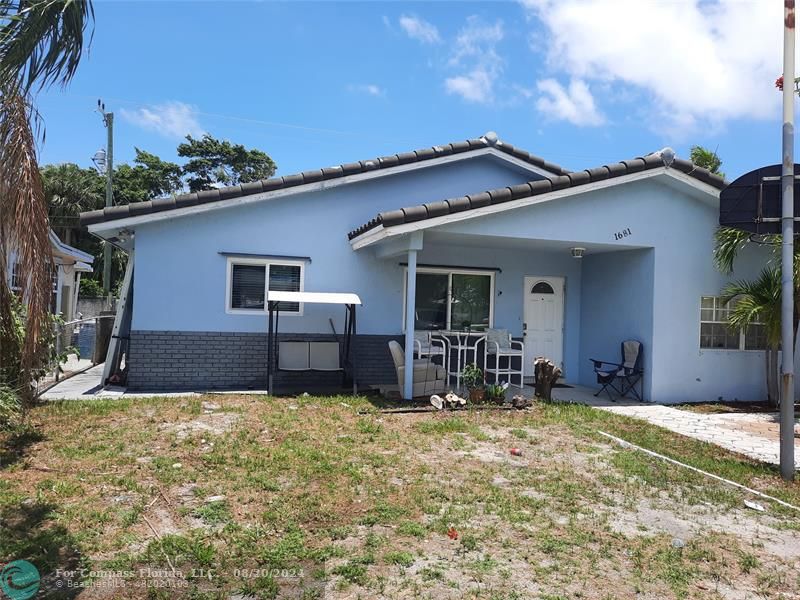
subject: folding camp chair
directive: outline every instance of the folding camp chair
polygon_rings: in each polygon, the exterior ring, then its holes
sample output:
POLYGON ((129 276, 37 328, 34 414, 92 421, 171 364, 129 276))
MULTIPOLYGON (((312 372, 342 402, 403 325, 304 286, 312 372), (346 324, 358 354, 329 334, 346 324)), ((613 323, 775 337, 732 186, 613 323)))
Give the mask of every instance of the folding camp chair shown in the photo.
POLYGON ((642 401, 641 393, 635 388, 638 383, 641 391, 641 383, 643 375, 642 363, 643 351, 641 342, 634 340, 626 340, 621 343, 622 363, 616 363, 592 359, 594 366, 594 371, 597 377, 597 382, 603 387, 593 396, 597 397, 604 390, 612 401, 613 397, 609 388, 614 391, 622 398, 631 393, 637 400, 642 401))

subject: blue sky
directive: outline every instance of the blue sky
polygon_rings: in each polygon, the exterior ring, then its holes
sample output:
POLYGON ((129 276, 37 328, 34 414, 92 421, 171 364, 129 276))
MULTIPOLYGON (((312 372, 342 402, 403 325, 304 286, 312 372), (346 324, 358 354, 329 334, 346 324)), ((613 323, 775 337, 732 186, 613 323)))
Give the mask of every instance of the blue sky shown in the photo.
POLYGON ((136 146, 172 160, 184 134, 204 132, 268 152, 284 174, 474 137, 494 129, 501 138, 570 169, 586 168, 635 156, 670 145, 683 157, 694 142, 718 149, 729 177, 780 159, 780 96, 773 84, 781 69, 780 12, 746 0, 525 0, 521 2, 321 2, 112 2, 96 1, 96 24, 91 48, 69 88, 44 92, 37 100, 47 128, 41 162, 75 162, 88 166, 90 156, 105 143, 105 132, 94 105, 99 97, 115 115, 115 161, 131 161, 136 146))

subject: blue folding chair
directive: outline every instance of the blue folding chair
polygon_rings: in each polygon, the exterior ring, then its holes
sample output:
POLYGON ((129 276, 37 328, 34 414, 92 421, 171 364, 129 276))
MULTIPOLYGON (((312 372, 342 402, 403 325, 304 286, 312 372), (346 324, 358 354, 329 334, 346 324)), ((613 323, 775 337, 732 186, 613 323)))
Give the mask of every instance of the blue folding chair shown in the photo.
POLYGON ((622 398, 631 393, 637 400, 642 401, 642 394, 636 389, 637 383, 641 389, 641 384, 643 376, 642 362, 643 354, 643 348, 641 342, 634 340, 626 340, 621 343, 621 349, 622 361, 619 363, 590 359, 594 365, 597 381, 602 387, 594 396, 599 396, 604 390, 608 395, 610 400, 614 400, 611 390, 615 392, 622 398))

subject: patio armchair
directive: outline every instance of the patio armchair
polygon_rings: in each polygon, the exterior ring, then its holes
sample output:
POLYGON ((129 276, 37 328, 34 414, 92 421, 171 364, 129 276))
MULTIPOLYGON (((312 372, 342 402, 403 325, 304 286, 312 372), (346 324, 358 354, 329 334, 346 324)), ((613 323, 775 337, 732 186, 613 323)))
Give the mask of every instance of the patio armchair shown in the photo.
POLYGON ((435 337, 431 331, 414 331, 414 352, 417 357, 422 358, 430 358, 432 361, 434 357, 441 357, 442 363, 446 371, 448 370, 450 349, 448 339, 441 337, 435 337))
POLYGON ((488 329, 485 336, 478 339, 475 345, 477 349, 479 343, 484 342, 483 369, 485 375, 494 374, 494 382, 499 384, 504 376, 510 385, 514 385, 513 378, 518 376, 519 380, 518 387, 523 388, 524 372, 524 342, 513 340, 507 329, 488 329), (519 359, 519 367, 515 369, 514 364, 515 359, 519 359), (494 357, 493 365, 489 362, 489 357, 494 357))
MULTIPOLYGON (((411 397, 418 397, 442 393, 446 388, 446 371, 444 366, 435 364, 428 358, 413 360, 413 387, 411 397)), ((389 349, 395 366, 399 389, 401 396, 405 397, 404 379, 406 366, 403 348, 395 341, 389 341, 389 349)))
POLYGON ((632 394, 638 401, 642 401, 642 394, 636 389, 637 383, 641 389, 643 375, 642 361, 643 355, 643 347, 640 341, 634 340, 626 340, 621 343, 621 355, 622 359, 620 363, 590 359, 593 363, 597 381, 602 387, 593 395, 597 398, 604 390, 613 402, 612 390, 622 398, 632 394))

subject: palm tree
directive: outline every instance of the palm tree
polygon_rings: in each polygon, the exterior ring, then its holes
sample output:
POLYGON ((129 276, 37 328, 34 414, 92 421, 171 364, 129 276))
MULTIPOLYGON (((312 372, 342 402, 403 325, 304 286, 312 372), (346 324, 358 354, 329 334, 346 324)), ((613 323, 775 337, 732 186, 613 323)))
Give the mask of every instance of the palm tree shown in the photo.
POLYGON ((779 405, 778 378, 778 352, 781 341, 781 269, 774 266, 767 266, 761 272, 759 277, 753 281, 740 280, 727 285, 722 292, 723 303, 733 303, 728 320, 732 328, 745 329, 756 323, 762 323, 765 329, 767 345, 765 365, 768 395, 768 400, 775 405, 779 405))
POLYGON ((104 199, 103 181, 93 169, 83 169, 74 163, 65 163, 57 165, 47 165, 41 169, 45 195, 48 204, 50 225, 55 229, 57 233, 63 234, 62 240, 69 245, 73 244, 73 233, 79 229, 78 220, 80 212, 93 210, 103 205, 104 199))
POLYGON ((720 170, 722 162, 716 152, 699 145, 691 146, 690 153, 690 160, 696 165, 707 169, 712 173, 714 173, 724 177, 724 174, 720 170))
POLYGON ((20 271, 21 295, 24 301, 26 314, 24 335, 20 338, 7 277, 0 277, 0 383, 9 384, 27 397, 30 392, 29 382, 48 335, 52 261, 50 247, 46 197, 37 161, 36 141, 43 138, 40 120, 31 102, 31 93, 55 84, 66 85, 75 73, 84 50, 84 33, 94 17, 90 0, 0 0, 0 264, 4 269, 13 255, 20 271))

